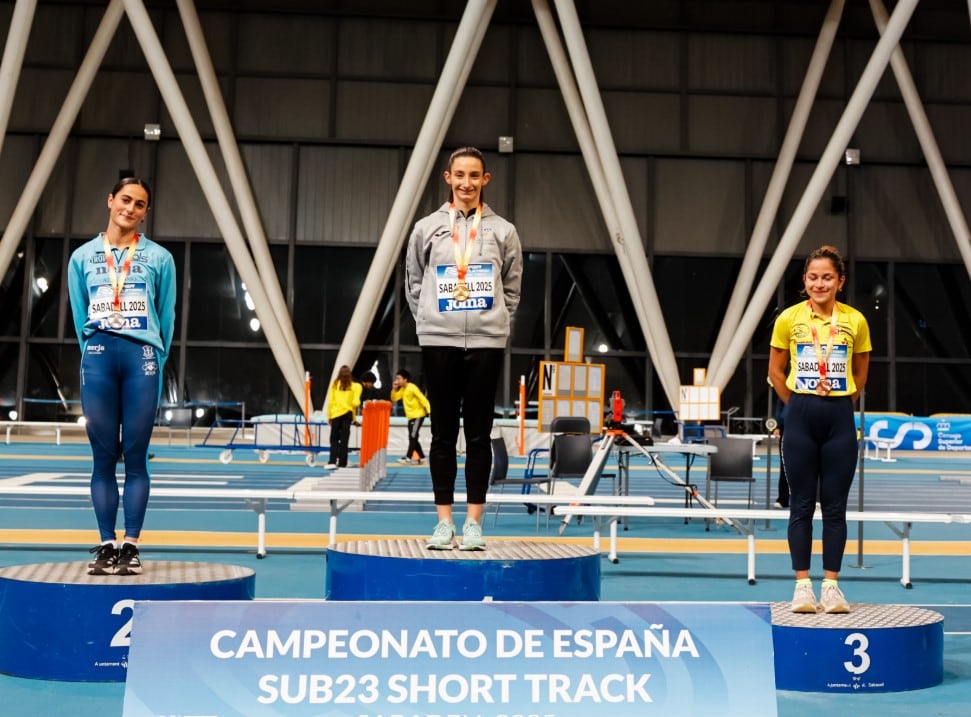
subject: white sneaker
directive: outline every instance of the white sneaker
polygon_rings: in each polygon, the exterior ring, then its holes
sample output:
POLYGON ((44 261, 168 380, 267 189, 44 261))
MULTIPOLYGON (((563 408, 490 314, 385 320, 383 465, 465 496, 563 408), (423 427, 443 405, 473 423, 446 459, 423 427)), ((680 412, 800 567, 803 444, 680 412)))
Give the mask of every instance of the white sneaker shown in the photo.
POLYGON ((831 614, 845 614, 850 612, 850 606, 837 584, 824 584, 821 589, 820 603, 824 613, 831 614))
POLYGON ((336 469, 338 464, 334 463, 328 463, 324 466, 326 470, 327 469, 336 469))
POLYGON ((437 550, 450 550, 454 547, 453 543, 455 535, 455 524, 449 521, 443 520, 437 523, 434 529, 433 534, 426 544, 428 549, 437 550))
POLYGON ((812 587, 811 583, 801 584, 797 583, 795 588, 790 610, 794 613, 800 613, 815 614, 817 611, 817 602, 812 587))
POLYGON ((485 542, 483 538, 483 532, 480 524, 475 519, 469 519, 464 523, 463 530, 463 538, 460 549, 465 551, 478 550, 485 550, 485 542))

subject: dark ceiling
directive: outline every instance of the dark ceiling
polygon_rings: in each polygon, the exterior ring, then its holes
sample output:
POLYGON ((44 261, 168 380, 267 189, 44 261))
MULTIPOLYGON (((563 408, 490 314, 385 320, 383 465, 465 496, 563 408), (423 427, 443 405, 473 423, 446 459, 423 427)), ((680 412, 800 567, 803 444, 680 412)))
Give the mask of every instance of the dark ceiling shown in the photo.
MULTIPOLYGON (((689 29, 695 31, 816 35, 831 0, 575 0, 578 14, 584 27, 627 27, 643 29, 689 29)), ((195 0, 198 11, 289 13, 334 16, 376 17, 409 20, 459 20, 466 5, 462 0, 195 0)), ((920 0, 904 37, 971 43, 971 23, 968 0, 920 0)), ((844 36, 874 37, 875 31, 868 0, 847 0, 840 31, 844 36)), ((506 24, 535 23, 531 0, 499 0, 492 21, 506 24)), ((41 0, 40 5, 67 4, 103 7, 106 0, 41 0)), ((150 9, 172 9, 175 4, 172 0, 145 0, 150 9)), ((888 11, 892 11, 898 0, 883 0, 888 11)), ((550 7, 555 7, 555 0, 547 0, 550 7)))

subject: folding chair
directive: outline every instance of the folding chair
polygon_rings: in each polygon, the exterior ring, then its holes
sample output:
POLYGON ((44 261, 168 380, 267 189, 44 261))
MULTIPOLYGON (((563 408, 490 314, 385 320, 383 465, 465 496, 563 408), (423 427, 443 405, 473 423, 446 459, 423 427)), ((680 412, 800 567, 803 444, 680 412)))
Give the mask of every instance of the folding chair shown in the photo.
MULTIPOLYGON (((717 448, 717 452, 708 456, 708 467, 705 490, 705 497, 717 508, 719 487, 719 483, 748 483, 747 507, 752 508, 754 501, 753 448, 753 439, 711 437, 707 442, 717 448), (712 486, 715 492, 712 496, 712 486)), ((706 530, 710 529, 710 521, 706 520, 706 530)))
MULTIPOLYGON (((504 438, 496 437, 491 439, 493 458, 489 485, 491 490, 496 487, 502 493, 505 486, 510 485, 520 486, 525 493, 527 488, 536 485, 549 485, 553 479, 552 474, 517 478, 508 478, 509 461, 507 449, 504 438)), ((497 523, 500 505, 496 503, 493 526, 497 523)), ((537 510, 537 532, 539 528, 539 514, 537 510)))

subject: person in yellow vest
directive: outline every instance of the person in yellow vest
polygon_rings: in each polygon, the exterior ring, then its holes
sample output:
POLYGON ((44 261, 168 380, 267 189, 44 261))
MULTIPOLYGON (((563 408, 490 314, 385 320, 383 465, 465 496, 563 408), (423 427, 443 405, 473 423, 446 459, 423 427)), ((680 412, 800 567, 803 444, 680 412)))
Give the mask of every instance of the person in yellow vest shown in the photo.
POLYGON ((346 364, 339 368, 337 379, 330 386, 328 406, 328 419, 330 426, 330 458, 326 468, 331 469, 347 466, 350 429, 357 410, 361 403, 362 385, 354 380, 350 369, 346 364))
POLYGON ((419 440, 419 432, 425 417, 430 414, 430 404, 427 398, 415 384, 411 382, 411 376, 409 371, 402 369, 397 372, 392 385, 391 402, 401 401, 408 421, 408 431, 409 441, 405 457, 401 458, 399 462, 409 464, 420 464, 426 459, 419 440))
POLYGON ((790 490, 788 540, 796 583, 791 608, 794 613, 848 613, 851 607, 837 584, 847 539, 847 501, 856 469, 858 450, 853 408, 866 383, 872 347, 868 325, 863 313, 836 299, 846 280, 845 263, 833 246, 823 246, 810 253, 805 263, 803 278, 806 300, 786 308, 776 319, 770 344, 769 381, 785 406, 781 453, 790 490), (810 580, 813 517, 818 495, 822 517, 822 553, 823 580, 818 604, 810 580))

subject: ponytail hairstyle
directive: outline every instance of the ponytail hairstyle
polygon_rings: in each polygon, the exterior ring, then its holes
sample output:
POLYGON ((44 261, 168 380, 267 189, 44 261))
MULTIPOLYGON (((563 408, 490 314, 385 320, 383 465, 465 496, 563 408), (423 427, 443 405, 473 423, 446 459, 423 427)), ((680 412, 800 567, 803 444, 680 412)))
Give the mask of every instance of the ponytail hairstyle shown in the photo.
POLYGON ((804 274, 808 271, 808 267, 813 260, 820 259, 826 259, 830 260, 836 270, 839 277, 842 278, 846 276, 846 271, 844 259, 836 248, 830 245, 824 245, 814 250, 808 255, 804 265, 804 274))
MULTIPOLYGON (((803 277, 805 277, 811 262, 818 259, 826 259, 831 262, 840 279, 845 279, 846 275, 846 271, 845 262, 838 249, 830 245, 823 245, 809 253, 804 264, 803 277)), ((806 294, 805 287, 800 292, 806 294)))
POLYGON ((137 185, 146 191, 148 205, 150 208, 151 204, 152 192, 147 182, 141 178, 133 177, 128 177, 120 180, 118 182, 112 189, 110 193, 113 196, 117 194, 124 186, 133 185, 137 185))
MULTIPOLYGON (((466 146, 457 149, 452 152, 449 157, 446 170, 451 172, 452 166, 455 160, 460 157, 470 157, 478 159, 481 162, 483 174, 487 172, 485 159, 483 153, 478 148, 470 146, 466 146)), ((450 188, 449 197, 449 203, 454 200, 453 192, 450 188)), ((480 202, 484 197, 484 188, 480 194, 480 202)))

